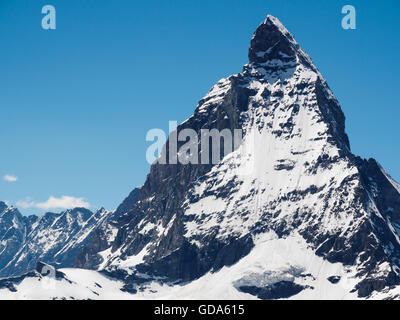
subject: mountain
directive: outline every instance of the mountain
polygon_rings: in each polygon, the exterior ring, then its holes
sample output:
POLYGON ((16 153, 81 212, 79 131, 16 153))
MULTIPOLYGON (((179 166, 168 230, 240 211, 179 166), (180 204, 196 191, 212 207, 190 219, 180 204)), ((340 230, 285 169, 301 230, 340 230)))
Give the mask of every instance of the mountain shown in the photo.
MULTIPOLYGON (((242 72, 219 81, 199 103, 193 115, 178 127, 177 132, 190 127, 201 136, 201 129, 242 129, 244 133, 243 143, 216 165, 209 164, 193 165, 154 163, 144 185, 140 190, 138 199, 115 224, 118 232, 110 247, 97 253, 91 251, 91 258, 78 262, 78 267, 94 267, 93 259, 103 261, 100 267, 111 272, 125 270, 130 278, 132 273, 155 279, 160 278, 181 282, 193 281, 210 272, 216 272, 225 267, 236 265, 264 246, 272 246, 264 252, 273 251, 275 242, 290 245, 287 250, 294 250, 293 256, 304 255, 319 266, 318 271, 306 260, 290 266, 283 260, 273 268, 275 261, 253 262, 262 265, 249 276, 246 272, 234 281, 240 284, 239 289, 262 297, 279 297, 278 293, 269 293, 273 285, 286 292, 308 290, 321 282, 352 283, 350 290, 362 298, 399 284, 399 262, 400 188, 374 159, 364 160, 352 154, 348 137, 345 132, 345 117, 337 100, 313 62, 278 19, 269 15, 253 34, 249 50, 249 63, 245 65, 242 72), (307 286, 302 284, 306 278, 312 279, 307 286), (248 279, 264 279, 265 284, 248 279), (271 272, 276 282, 269 280, 271 272), (289 283, 284 282, 289 274, 289 283)), ((168 154, 169 146, 167 142, 163 152, 168 154)), ((269 259, 260 254, 260 260, 269 259)))
POLYGON ((117 235, 119 226, 118 219, 128 211, 138 200, 141 188, 135 188, 124 200, 112 214, 107 214, 107 220, 102 223, 94 230, 93 234, 89 240, 77 254, 74 266, 79 268, 94 269, 101 269, 103 264, 107 258, 106 256, 109 254, 110 248, 117 235), (98 253, 102 252, 102 254, 98 253))
MULTIPOLYGON (((353 154, 345 130, 345 117, 336 98, 312 61, 278 19, 268 16, 255 32, 250 42, 249 61, 240 73, 220 80, 199 103, 191 117, 177 127, 177 132, 192 128, 200 139, 203 129, 242 130, 242 142, 213 164, 163 164, 156 160, 143 186, 133 191, 115 212, 107 215, 107 219, 90 229, 91 238, 79 243, 68 262, 76 254, 75 269, 59 270, 71 281, 58 280, 57 297, 82 297, 89 289, 96 292, 101 299, 108 290, 118 297, 141 298, 298 299, 353 299, 358 298, 391 299, 400 297, 400 187, 374 159, 365 160, 353 154), (106 290, 94 289, 97 279, 106 290)), ((39 289, 39 283, 28 274, 13 282, 22 292, 28 277, 37 289, 34 295, 49 299, 49 292, 39 289)), ((169 158, 171 136, 158 159, 169 158)), ((195 142, 201 156, 211 149, 199 141, 195 142)), ((12 295, 7 288, 0 289, 0 295, 12 295)), ((178 147, 184 146, 187 141, 180 141, 178 147)))
POLYGON ((23 217, 18 210, 12 207, 8 207, 5 203, 0 202, 0 225, 1 231, 0 235, 1 239, 0 264, 0 277, 7 277, 20 275, 26 272, 33 270, 37 261, 41 260, 55 265, 59 267, 72 267, 75 263, 77 254, 92 237, 95 231, 112 216, 112 212, 109 212, 102 208, 94 213, 87 209, 83 208, 77 208, 59 213, 47 213, 39 217, 35 216, 23 217))
POLYGON ((0 201, 0 270, 12 259, 26 240, 27 234, 29 234, 31 230, 31 225, 35 222, 36 218, 33 216, 27 217, 23 217, 19 211, 15 207, 10 207, 5 203, 0 201))

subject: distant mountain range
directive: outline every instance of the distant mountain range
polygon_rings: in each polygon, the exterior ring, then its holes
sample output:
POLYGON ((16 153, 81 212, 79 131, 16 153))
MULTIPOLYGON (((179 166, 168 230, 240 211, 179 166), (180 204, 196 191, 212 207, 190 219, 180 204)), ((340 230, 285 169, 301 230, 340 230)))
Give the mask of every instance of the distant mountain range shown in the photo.
POLYGON ((33 270, 38 261, 44 261, 59 268, 75 266, 78 255, 82 253, 88 243, 92 243, 101 236, 102 237, 98 246, 109 246, 117 231, 114 226, 116 219, 137 199, 138 189, 135 189, 116 211, 108 211, 102 208, 94 212, 84 208, 77 208, 59 213, 53 213, 49 212, 39 217, 34 215, 26 217, 21 215, 17 208, 8 206, 4 202, 0 202, 0 277, 6 277, 17 276, 33 270))
POLYGON ((2 228, 0 254, 0 275, 3 277, 17 275, 33 270, 37 261, 41 260, 49 262, 58 266, 70 266, 74 264, 75 258, 78 250, 82 248, 91 236, 94 230, 107 220, 108 212, 103 209, 95 213, 83 208, 78 208, 60 213, 47 213, 40 217, 35 216, 23 217, 16 208, 4 206, 6 204, 0 202, 0 224, 2 228))
MULTIPOLYGON (((278 299, 283 298, 312 299, 400 298, 400 187, 374 159, 364 160, 353 154, 345 130, 345 118, 337 100, 313 62, 278 19, 268 16, 255 32, 250 42, 249 59, 242 72, 219 81, 199 103, 192 116, 178 127, 178 131, 191 127, 200 137, 201 129, 242 129, 244 133, 243 143, 216 164, 153 164, 144 185, 133 191, 115 211, 100 210, 96 212, 78 208, 58 214, 48 213, 41 217, 23 217, 17 209, 0 202, 0 276, 12 278, 0 280, 0 296, 29 298, 34 295, 24 295, 23 283, 29 278, 36 290, 34 296, 44 298, 109 298, 109 293, 131 298, 199 298, 278 299), (43 276, 35 266, 39 260, 62 269, 57 280, 60 288, 52 293, 40 290, 39 281, 43 276)), ((169 153, 168 143, 162 152, 169 153)))

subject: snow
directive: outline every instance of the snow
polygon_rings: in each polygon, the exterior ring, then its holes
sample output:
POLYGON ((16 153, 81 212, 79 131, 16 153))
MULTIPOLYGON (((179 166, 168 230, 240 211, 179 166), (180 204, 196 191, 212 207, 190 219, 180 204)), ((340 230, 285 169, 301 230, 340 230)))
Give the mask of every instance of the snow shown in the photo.
POLYGON ((216 85, 212 87, 212 88, 202 100, 205 101, 200 105, 198 107, 198 112, 200 113, 206 113, 209 107, 214 105, 215 104, 223 101, 225 94, 229 91, 230 87, 230 83, 229 79, 220 79, 216 85))
POLYGON ((136 255, 128 257, 126 260, 122 260, 118 263, 118 267, 122 269, 128 269, 133 267, 145 261, 143 259, 148 253, 148 247, 151 245, 148 245, 145 247, 136 255))
POLYGON ((297 283, 314 287, 314 289, 309 288, 290 298, 293 299, 356 299, 356 293, 350 293, 352 285, 356 283, 351 270, 347 270, 340 263, 332 264, 315 255, 300 236, 295 236, 284 239, 279 239, 272 233, 267 233, 255 240, 256 246, 248 255, 232 266, 223 268, 215 273, 209 273, 197 280, 182 286, 173 286, 154 284, 149 289, 136 295, 144 298, 173 299, 257 299, 253 296, 239 291, 237 287, 241 285, 260 285, 259 278, 263 279, 265 284, 272 284, 284 279, 293 280, 297 283), (327 278, 334 275, 338 275, 343 277, 338 284, 332 284, 327 278), (299 277, 299 272, 305 275, 310 274, 312 276, 299 277), (150 290, 156 290, 156 293, 150 293, 150 290))
POLYGON ((353 269, 345 267, 339 263, 333 264, 317 256, 313 250, 309 248, 303 238, 298 235, 293 235, 287 238, 278 238, 272 231, 254 238, 255 247, 248 255, 232 266, 223 268, 215 273, 208 273, 202 277, 187 284, 180 285, 164 284, 154 281, 145 285, 137 294, 130 294, 120 291, 124 283, 104 276, 98 272, 80 269, 60 269, 72 283, 62 280, 46 283, 47 287, 44 287, 39 278, 28 278, 22 281, 17 287, 17 292, 11 292, 6 289, 0 290, 0 299, 49 299, 53 298, 98 299, 229 299, 258 299, 254 296, 240 291, 240 286, 247 285, 253 285, 257 286, 273 284, 281 280, 292 281, 298 284, 309 287, 289 299, 357 299, 356 293, 349 293, 356 283, 353 269), (332 276, 341 276, 340 282, 333 284, 326 279, 332 276))
POLYGON ((191 218, 186 224, 186 236, 193 243, 198 244, 199 237, 218 228, 217 238, 226 238, 233 235, 240 237, 248 234, 257 222, 262 220, 265 212, 279 212, 274 221, 286 219, 290 221, 300 207, 303 215, 308 211, 323 217, 319 227, 326 232, 333 232, 339 229, 347 230, 353 222, 355 208, 347 207, 342 211, 340 220, 334 213, 338 199, 334 197, 327 198, 328 209, 320 197, 330 189, 341 188, 344 180, 349 180, 346 185, 350 195, 345 203, 349 203, 359 182, 357 179, 358 169, 344 158, 330 164, 329 168, 317 168, 313 173, 306 167, 318 163, 319 157, 324 154, 331 159, 339 158, 339 147, 330 141, 329 127, 319 111, 314 86, 318 78, 318 73, 299 64, 290 78, 285 81, 275 74, 267 75, 265 79, 249 78, 248 88, 258 91, 249 101, 248 122, 244 124, 245 137, 241 146, 236 150, 228 155, 206 175, 207 179, 195 188, 192 192, 201 196, 194 202, 186 201, 185 214, 191 218), (290 198, 297 192, 311 189, 319 191, 314 193, 308 191, 307 196, 294 203, 290 198), (220 190, 231 190, 231 195, 223 199, 219 197, 220 190), (266 88, 271 94, 267 101, 261 94, 266 88), (300 83, 305 83, 304 89, 300 92, 295 88, 300 83), (287 123, 293 124, 291 130, 285 130, 287 123), (276 92, 283 92, 279 98, 273 97, 276 92), (202 196, 206 189, 208 196, 202 196), (293 111, 297 106, 298 112, 293 111))
POLYGON ((25 238, 21 246, 14 256, 12 260, 8 262, 6 268, 13 265, 25 267, 32 260, 40 260, 49 255, 56 260, 67 253, 72 249, 85 243, 86 239, 91 235, 94 230, 110 216, 112 212, 102 209, 88 217, 84 218, 84 213, 80 211, 72 212, 74 210, 68 210, 60 214, 48 213, 38 218, 36 222, 32 225, 32 231, 28 234, 24 234, 25 238))
POLYGON ((67 279, 71 281, 72 283, 64 279, 60 280, 56 280, 46 277, 38 276, 24 279, 21 283, 17 285, 17 292, 12 292, 7 289, 0 289, 0 299, 4 300, 13 299, 23 300, 27 299, 31 300, 68 299, 105 299, 109 300, 118 299, 130 299, 131 295, 120 290, 124 286, 122 282, 110 279, 98 272, 80 269, 61 269, 60 271, 66 274, 67 279))

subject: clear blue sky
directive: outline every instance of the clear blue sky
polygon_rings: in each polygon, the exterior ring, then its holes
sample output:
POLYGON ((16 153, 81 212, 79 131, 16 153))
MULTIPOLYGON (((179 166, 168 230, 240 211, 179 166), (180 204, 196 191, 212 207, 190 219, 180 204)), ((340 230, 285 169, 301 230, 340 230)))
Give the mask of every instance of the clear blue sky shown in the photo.
MULTIPOLYGON (((330 1, 210 0, 144 1, 122 0, 0 0, 0 121, 0 200, 7 200, 12 204, 28 198, 37 203, 45 202, 51 196, 58 198, 64 195, 85 199, 94 208, 102 206, 113 210, 135 186, 143 184, 149 169, 145 156, 147 145, 145 135, 150 128, 167 128, 169 120, 183 121, 191 115, 198 101, 219 79, 241 71, 242 65, 247 63, 247 50, 252 33, 268 13, 278 17, 312 58, 326 79, 340 102, 347 119, 346 124, 353 152, 362 156, 376 158, 396 180, 400 182, 399 118, 400 30, 400 2, 396 0, 374 1, 330 1), (54 5, 57 11, 57 30, 46 31, 41 28, 41 7, 47 4, 54 5), (341 7, 346 4, 353 4, 357 11, 357 30, 341 29, 341 7), (2 179, 7 174, 18 176, 17 182, 7 182, 2 179)), ((22 213, 42 213, 44 208, 23 208, 22 213)))

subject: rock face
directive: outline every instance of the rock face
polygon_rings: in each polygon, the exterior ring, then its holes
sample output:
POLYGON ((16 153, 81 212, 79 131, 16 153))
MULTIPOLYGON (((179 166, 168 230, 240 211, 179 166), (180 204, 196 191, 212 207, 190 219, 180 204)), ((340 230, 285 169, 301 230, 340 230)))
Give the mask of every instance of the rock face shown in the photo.
POLYGON ((10 260, 12 260, 23 244, 26 240, 27 235, 31 230, 31 225, 35 222, 36 218, 35 216, 27 217, 23 217, 19 211, 16 208, 7 206, 4 202, 0 202, 0 270, 6 266, 10 260))
POLYGON ((60 213, 47 213, 40 217, 35 216, 23 217, 16 208, 9 207, 0 201, 0 226, 1 230, 0 237, 0 277, 7 277, 20 275, 26 272, 34 270, 36 262, 40 260, 56 265, 59 267, 72 267, 75 263, 77 254, 92 237, 94 233, 107 219, 112 213, 105 210, 101 209, 94 213, 89 210, 82 208, 77 208, 60 213))
POLYGON ((118 231, 118 219, 130 209, 138 200, 140 192, 140 188, 135 188, 123 202, 119 206, 115 212, 108 214, 99 226, 94 231, 90 239, 80 251, 79 249, 74 266, 79 268, 98 269, 105 259, 105 258, 97 253, 105 251, 112 246, 118 231))
MULTIPOLYGON (((187 165, 154 163, 137 199, 124 206, 124 214, 113 223, 114 230, 118 230, 115 239, 85 249, 87 254, 77 264, 81 267, 101 267, 107 270, 128 269, 147 276, 160 277, 174 281, 190 281, 210 272, 234 264, 253 250, 257 238, 268 232, 272 232, 281 239, 295 235, 301 236, 316 255, 331 263, 354 267, 356 283, 350 290, 357 290, 359 296, 368 296, 375 290, 399 284, 399 263, 400 187, 373 159, 363 160, 351 153, 349 140, 345 132, 345 118, 338 102, 310 58, 299 46, 292 36, 276 18, 268 16, 255 32, 251 40, 248 63, 240 73, 219 81, 199 103, 193 115, 178 127, 178 131, 188 128, 195 129, 199 136, 201 129, 243 129, 244 137, 241 146, 226 156, 217 164, 187 165)), ((269 294, 270 288, 249 289, 257 295, 269 294)), ((284 281, 272 287, 299 289, 284 281)), ((163 151, 169 155, 168 143, 163 151)))

